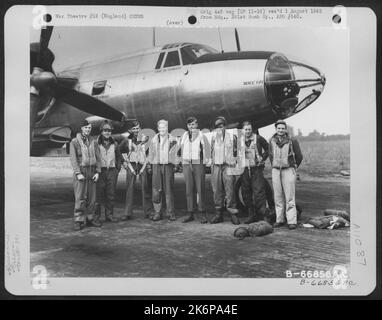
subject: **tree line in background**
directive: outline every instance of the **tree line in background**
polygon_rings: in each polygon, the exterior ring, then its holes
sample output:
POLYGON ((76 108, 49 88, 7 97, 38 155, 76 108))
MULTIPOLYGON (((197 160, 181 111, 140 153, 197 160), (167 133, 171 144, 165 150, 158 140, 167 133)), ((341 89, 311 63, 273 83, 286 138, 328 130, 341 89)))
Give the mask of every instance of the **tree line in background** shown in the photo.
POLYGON ((350 139, 350 134, 342 134, 328 135, 324 132, 320 133, 319 131, 315 129, 307 135, 303 135, 300 129, 297 130, 297 135, 293 126, 288 126, 288 132, 291 137, 296 137, 298 140, 303 141, 323 141, 342 140, 346 140, 350 139))

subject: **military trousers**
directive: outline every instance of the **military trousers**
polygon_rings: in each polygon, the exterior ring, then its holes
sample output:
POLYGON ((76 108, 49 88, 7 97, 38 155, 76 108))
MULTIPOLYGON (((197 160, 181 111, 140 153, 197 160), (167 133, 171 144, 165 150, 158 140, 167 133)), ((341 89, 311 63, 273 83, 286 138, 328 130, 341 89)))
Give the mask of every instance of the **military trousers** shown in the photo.
POLYGON ((155 213, 160 214, 165 202, 167 215, 169 216, 174 214, 174 164, 152 164, 152 200, 154 208, 155 213))
POLYGON ((116 187, 119 171, 114 167, 112 168, 102 168, 97 185, 97 202, 95 216, 96 219, 99 219, 101 214, 101 206, 105 207, 105 217, 109 218, 113 216, 114 203, 115 197, 116 187))
POLYGON ((258 167, 254 166, 252 167, 246 167, 243 172, 242 177, 241 187, 243 200, 245 205, 248 209, 250 215, 256 215, 259 219, 263 219, 266 212, 266 196, 265 183, 263 173, 263 167, 258 167))
POLYGON ((276 222, 281 223, 285 223, 285 215, 288 224, 297 224, 297 216, 295 200, 296 169, 292 167, 288 168, 280 169, 272 168, 272 182, 274 191, 274 195, 276 215, 276 222))
POLYGON ((185 181, 186 186, 186 190, 187 210, 190 213, 194 211, 195 191, 198 196, 197 199, 197 207, 199 212, 205 212, 205 170, 203 164, 183 164, 183 173, 185 181))
MULTIPOLYGON (((151 215, 153 209, 152 200, 152 175, 146 169, 138 176, 132 173, 130 169, 126 169, 126 187, 125 210, 125 216, 131 217, 133 213, 134 193, 135 185, 138 177, 139 184, 140 184, 142 204, 143 211, 145 216, 151 215)), ((142 164, 132 163, 133 168, 138 172, 142 169, 142 164)))
POLYGON ((232 214, 237 214, 238 212, 236 199, 235 194, 235 190, 236 176, 231 174, 227 173, 228 166, 224 165, 213 165, 211 169, 211 184, 213 189, 215 209, 216 213, 222 213, 224 208, 224 203, 226 199, 226 207, 228 212, 232 214))
POLYGON ((95 166, 88 166, 86 167, 80 167, 81 173, 86 178, 82 181, 78 180, 75 174, 73 176, 73 184, 75 200, 74 215, 74 222, 85 222, 87 218, 89 221, 93 220, 96 206, 96 182, 92 179, 96 171, 95 166))

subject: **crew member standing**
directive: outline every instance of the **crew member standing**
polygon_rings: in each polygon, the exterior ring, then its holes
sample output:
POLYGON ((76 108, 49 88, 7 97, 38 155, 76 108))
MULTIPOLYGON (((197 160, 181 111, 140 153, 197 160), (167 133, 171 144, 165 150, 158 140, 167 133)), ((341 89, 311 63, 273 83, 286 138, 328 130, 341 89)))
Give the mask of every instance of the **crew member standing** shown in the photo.
POLYGON ((121 168, 122 158, 118 143, 112 138, 112 125, 106 120, 100 125, 100 135, 98 139, 98 144, 101 167, 101 171, 97 186, 97 200, 95 220, 99 221, 101 213, 101 206, 103 205, 105 209, 105 222, 118 222, 118 220, 113 214, 115 194, 118 175, 121 168))
POLYGON ((234 189, 236 180, 236 176, 229 172, 229 169, 235 167, 237 162, 237 136, 226 131, 226 119, 223 117, 218 117, 215 122, 215 129, 214 134, 211 139, 211 160, 212 164, 211 175, 211 182, 214 196, 215 210, 215 215, 211 222, 212 224, 223 222, 223 214, 225 199, 227 211, 231 214, 231 222, 236 225, 241 223, 240 222, 237 216, 238 212, 234 189))
POLYGON ((155 213, 152 218, 153 221, 161 220, 164 201, 165 199, 167 216, 170 221, 175 221, 176 219, 174 208, 174 167, 180 162, 177 154, 179 149, 179 144, 176 137, 168 133, 168 121, 164 120, 160 120, 157 124, 158 128, 158 132, 151 141, 149 152, 149 161, 152 167, 152 199, 155 213))
POLYGON ((124 166, 126 170, 126 181, 127 187, 125 205, 125 214, 121 220, 127 220, 131 219, 133 212, 134 188, 136 180, 139 179, 141 188, 142 204, 145 218, 150 218, 153 210, 152 201, 151 179, 150 166, 147 158, 149 137, 142 134, 140 134, 141 128, 139 121, 136 120, 132 122, 132 127, 130 131, 131 135, 121 143, 120 148, 125 161, 124 166))
POLYGON ((266 194, 264 176, 263 177, 264 164, 268 156, 268 142, 261 136, 257 133, 253 131, 252 124, 246 120, 242 125, 242 129, 244 132, 244 142, 241 149, 245 154, 242 158, 244 161, 244 171, 242 175, 241 186, 242 194, 244 203, 248 209, 248 218, 244 223, 249 224, 264 219, 266 212, 266 194))
POLYGON ((272 181, 274 193, 276 216, 276 222, 273 227, 281 227, 285 222, 285 212, 286 214, 286 218, 289 229, 294 230, 297 226, 297 218, 295 198, 296 170, 300 164, 303 158, 298 141, 288 136, 286 121, 278 120, 275 124, 276 132, 269 141, 269 156, 272 167, 272 181))
POLYGON ((198 120, 194 117, 189 117, 187 120, 187 125, 188 131, 183 134, 180 145, 181 151, 181 158, 184 177, 185 178, 187 206, 188 216, 182 221, 186 223, 194 220, 194 209, 195 189, 198 196, 197 206, 201 217, 200 222, 204 224, 208 222, 205 206, 205 169, 204 165, 208 163, 211 155, 209 142, 207 138, 198 128, 198 120))
POLYGON ((74 218, 74 230, 81 230, 86 226, 101 227, 101 222, 94 220, 95 209, 96 205, 96 184, 99 178, 100 168, 99 152, 96 139, 92 138, 90 134, 92 127, 90 123, 86 120, 83 120, 81 127, 81 132, 77 134, 70 144, 70 159, 74 174, 73 175, 73 183, 75 199, 74 218))

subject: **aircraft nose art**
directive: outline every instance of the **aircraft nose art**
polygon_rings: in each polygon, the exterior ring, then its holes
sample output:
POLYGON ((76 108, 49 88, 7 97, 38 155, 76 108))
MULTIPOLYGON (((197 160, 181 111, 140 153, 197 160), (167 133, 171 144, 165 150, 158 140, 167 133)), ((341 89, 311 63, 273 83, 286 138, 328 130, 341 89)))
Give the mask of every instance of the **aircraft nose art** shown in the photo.
POLYGON ((287 57, 279 53, 275 53, 268 59, 265 70, 265 86, 268 98, 272 104, 274 112, 281 118, 285 118, 301 111, 310 105, 319 97, 323 90, 326 82, 325 76, 318 69, 306 64, 293 60, 288 59, 287 57))

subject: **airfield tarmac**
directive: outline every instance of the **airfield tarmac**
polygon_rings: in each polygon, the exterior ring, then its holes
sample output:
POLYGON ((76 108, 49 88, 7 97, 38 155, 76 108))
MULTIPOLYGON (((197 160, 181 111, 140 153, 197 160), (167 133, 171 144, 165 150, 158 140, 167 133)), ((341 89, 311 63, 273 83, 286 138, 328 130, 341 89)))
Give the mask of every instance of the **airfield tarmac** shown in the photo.
MULTIPOLYGON (((36 166, 31 157, 31 190, 30 235, 31 269, 37 265, 45 266, 50 277, 202 277, 223 278, 227 277, 256 278, 284 278, 286 270, 298 271, 305 270, 331 270, 336 265, 350 266, 350 228, 334 230, 321 230, 301 227, 291 232, 285 227, 275 229, 273 233, 264 237, 246 238, 240 241, 232 236, 236 226, 232 225, 227 214, 224 223, 203 225, 196 221, 185 224, 181 222, 186 213, 185 208, 185 186, 182 174, 176 174, 175 185, 175 207, 177 211, 178 220, 174 222, 164 220, 156 222, 143 218, 143 214, 139 207, 140 202, 138 185, 136 190, 134 218, 130 221, 104 224, 102 228, 87 228, 79 232, 73 232, 73 197, 71 169, 66 165, 61 168, 49 165, 56 160, 36 160, 40 164, 36 166), (47 161, 47 165, 41 165, 42 161, 47 161)), ((303 211, 303 220, 309 217, 322 215, 323 210, 328 208, 350 211, 350 177, 316 177, 300 173, 301 180, 297 182, 297 200, 303 211)), ((115 215, 119 217, 123 214, 125 185, 125 174, 122 170, 119 176, 115 215)), ((207 208, 211 219, 213 210, 212 189, 207 174, 206 190, 207 208)), ((63 161, 70 161, 65 157, 63 161)))

